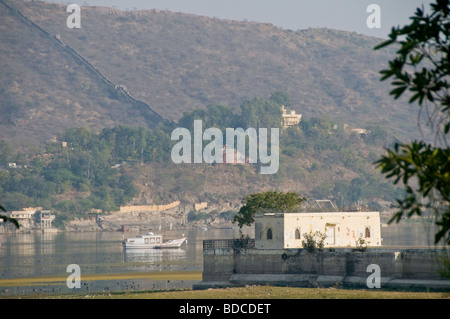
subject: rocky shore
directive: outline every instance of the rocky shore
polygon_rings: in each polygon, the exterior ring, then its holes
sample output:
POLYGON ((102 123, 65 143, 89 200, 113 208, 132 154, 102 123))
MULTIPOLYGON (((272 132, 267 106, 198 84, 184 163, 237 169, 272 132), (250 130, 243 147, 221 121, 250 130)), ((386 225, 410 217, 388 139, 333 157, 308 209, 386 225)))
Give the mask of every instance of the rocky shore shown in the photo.
POLYGON ((142 212, 120 213, 116 213, 108 215, 100 215, 95 218, 85 219, 76 219, 65 224, 65 231, 110 231, 133 230, 139 231, 146 230, 166 230, 175 229, 198 228, 229 228, 237 226, 231 222, 217 217, 211 216, 205 219, 194 221, 188 221, 187 214, 177 211, 166 211, 162 212, 142 212))
MULTIPOLYGON (((201 212, 205 217, 194 221, 190 220, 186 211, 175 208, 163 211, 133 212, 116 212, 108 214, 92 214, 65 222, 64 227, 58 227, 58 231, 114 231, 133 230, 137 231, 156 230, 184 229, 191 228, 207 229, 216 228, 234 228, 238 226, 219 214, 220 209, 216 207, 201 212)), ((12 232, 25 233, 41 229, 34 226, 30 223, 21 224, 21 228, 17 230, 13 225, 0 225, 0 233, 8 233, 12 232)), ((386 224, 392 215, 392 211, 381 213, 382 224, 386 224)), ((44 231, 56 231, 55 227, 44 231)))

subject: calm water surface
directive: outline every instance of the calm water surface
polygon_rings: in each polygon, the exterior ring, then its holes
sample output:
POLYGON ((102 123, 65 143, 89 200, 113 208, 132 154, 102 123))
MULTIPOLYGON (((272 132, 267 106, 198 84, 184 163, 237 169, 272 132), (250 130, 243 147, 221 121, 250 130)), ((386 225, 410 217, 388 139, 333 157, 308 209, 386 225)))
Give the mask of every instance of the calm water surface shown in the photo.
MULTIPOLYGON (((0 279, 23 278, 29 278, 41 276, 57 276, 66 277, 71 274, 66 272, 67 266, 71 264, 76 264, 80 266, 82 283, 83 274, 97 274, 112 273, 177 271, 196 270, 201 271, 203 266, 202 244, 204 239, 219 239, 234 238, 239 236, 239 230, 233 229, 215 230, 175 230, 162 232, 165 239, 173 239, 185 236, 189 239, 180 249, 162 249, 143 251, 124 251, 121 244, 122 240, 127 237, 134 237, 140 233, 134 232, 66 232, 50 234, 35 233, 27 234, 0 234, 0 279)), ((433 236, 435 229, 433 225, 416 225, 393 225, 382 228, 383 246, 388 247, 422 248, 433 247, 433 236)), ((87 281, 76 291, 85 290, 86 292, 97 291, 162 289, 181 288, 192 288, 193 281, 153 281, 144 279, 134 280, 113 280, 87 281)), ((39 293, 64 293, 71 292, 65 282, 41 285, 8 287, 0 286, 0 295, 39 293)), ((248 234, 253 237, 252 231, 248 230, 248 234)))
MULTIPOLYGON (((122 246, 122 239, 141 234, 137 232, 63 232, 59 233, 1 234, 0 259, 0 279, 23 278, 29 278, 41 276, 59 276, 66 277, 71 274, 66 272, 68 264, 79 264, 81 271, 81 282, 83 282, 83 274, 98 274, 111 273, 181 271, 194 270, 201 271, 203 267, 203 259, 202 248, 203 240, 208 239, 234 238, 239 236, 239 230, 226 229, 222 230, 175 230, 162 232, 164 239, 173 239, 187 236, 187 242, 178 249, 124 250, 122 246)), ((88 291, 138 290, 149 289, 190 288, 194 282, 184 281, 154 281, 142 279, 133 280, 91 281, 84 283, 81 289, 88 291)), ((64 281, 60 284, 36 285, 31 286, 9 287, 0 286, 0 297, 4 295, 21 293, 60 292, 71 292, 64 281)))

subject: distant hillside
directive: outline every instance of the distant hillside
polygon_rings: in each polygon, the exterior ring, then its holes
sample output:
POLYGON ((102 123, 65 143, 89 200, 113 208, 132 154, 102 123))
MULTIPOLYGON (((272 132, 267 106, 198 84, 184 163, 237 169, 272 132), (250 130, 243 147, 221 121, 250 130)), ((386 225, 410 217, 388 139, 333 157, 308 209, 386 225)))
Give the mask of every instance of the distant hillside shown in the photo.
POLYGON ((1 2, 0 11, 0 67, 1 71, 0 82, 0 135, 2 139, 13 140, 15 145, 31 146, 38 142, 43 143, 50 140, 55 140, 55 136, 69 127, 89 127, 95 129, 123 124, 147 126, 159 122, 162 118, 153 112, 145 105, 127 97, 121 88, 107 80, 102 80, 101 76, 89 67, 89 63, 83 63, 83 58, 77 56, 44 30, 31 23, 19 13, 9 9, 1 2))
POLYGON ((81 7, 81 29, 68 29, 66 6, 35 1, 2 1, 0 13, 0 93, 0 133, 3 138, 18 141, 45 142, 67 127, 89 126, 96 129, 122 124, 152 126, 161 120, 159 114, 170 120, 179 120, 184 112, 220 102, 237 110, 243 101, 255 97, 267 97, 274 91, 285 91, 293 101, 291 108, 307 117, 325 114, 355 127, 362 127, 374 122, 390 130, 403 139, 416 136, 417 126, 416 113, 410 111, 405 101, 394 101, 389 95, 389 83, 380 83, 378 71, 386 67, 391 52, 374 52, 373 48, 381 40, 353 33, 324 29, 313 29, 297 31, 284 30, 268 24, 224 20, 158 10, 125 12, 102 7, 81 7), (74 57, 73 52, 79 53, 101 76, 74 57), (21 14, 40 27, 42 31, 28 23, 21 14), (122 92, 123 86, 137 102, 122 92), (12 6, 15 10, 7 10, 3 3, 12 6), (107 84, 102 76, 114 85, 107 84))

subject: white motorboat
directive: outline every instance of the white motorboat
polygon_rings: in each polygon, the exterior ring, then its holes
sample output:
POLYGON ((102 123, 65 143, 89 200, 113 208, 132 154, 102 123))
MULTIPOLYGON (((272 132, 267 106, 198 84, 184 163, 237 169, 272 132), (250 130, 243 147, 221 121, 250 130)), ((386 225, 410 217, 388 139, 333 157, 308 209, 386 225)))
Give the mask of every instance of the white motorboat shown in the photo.
POLYGON ((185 237, 178 239, 163 241, 162 235, 157 235, 151 232, 147 233, 149 234, 144 235, 140 235, 134 238, 128 238, 123 241, 123 247, 127 249, 152 249, 173 248, 178 248, 186 241, 185 237))

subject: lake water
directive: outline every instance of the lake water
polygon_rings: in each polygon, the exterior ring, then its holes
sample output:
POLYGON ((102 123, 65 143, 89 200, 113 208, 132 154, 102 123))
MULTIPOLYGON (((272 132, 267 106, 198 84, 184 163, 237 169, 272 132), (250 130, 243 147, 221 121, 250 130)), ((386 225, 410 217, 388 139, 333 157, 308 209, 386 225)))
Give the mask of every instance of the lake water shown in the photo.
MULTIPOLYGON (((67 278, 71 274, 66 272, 68 264, 79 264, 81 271, 81 282, 83 282, 83 274, 109 274, 150 272, 201 271, 203 266, 202 242, 206 239, 223 239, 239 237, 239 229, 213 229, 211 230, 175 230, 162 232, 165 239, 175 239, 185 235, 188 240, 180 249, 168 249, 141 251, 124 251, 121 244, 124 237, 133 237, 139 234, 135 232, 77 232, 14 234, 1 234, 0 259, 0 295, 40 293, 67 293, 73 291, 67 287, 65 281, 40 284, 8 286, 4 283, 5 279, 34 278, 42 276, 63 277, 67 278)), ((195 281, 183 280, 152 280, 141 278, 137 279, 101 280, 92 280, 84 282, 82 287, 73 290, 91 292, 96 291, 145 290, 182 288, 191 288, 195 281)), ((434 229, 433 225, 426 225, 415 224, 411 225, 394 225, 382 228, 383 246, 388 247, 404 247, 419 248, 433 247, 433 239, 434 229)), ((248 230, 248 234, 253 237, 252 231, 248 230)))
MULTIPOLYGON (((203 267, 203 239, 223 239, 239 237, 239 229, 214 229, 212 230, 175 230, 162 232, 164 239, 173 239, 187 236, 187 244, 183 244, 180 249, 156 249, 144 251, 131 251, 122 249, 123 238, 134 237, 140 233, 134 232, 75 232, 45 233, 35 232, 27 234, 0 234, 0 295, 23 294, 47 292, 67 293, 71 291, 64 282, 43 284, 8 286, 4 284, 4 279, 29 278, 48 276, 68 277, 71 273, 66 271, 68 265, 75 264, 80 266, 82 283, 84 274, 109 274, 176 271, 201 271, 203 267)), ((131 290, 190 288, 195 281, 165 280, 152 281, 140 278, 128 280, 116 280, 86 281, 81 287, 73 290, 98 291, 131 290)))

